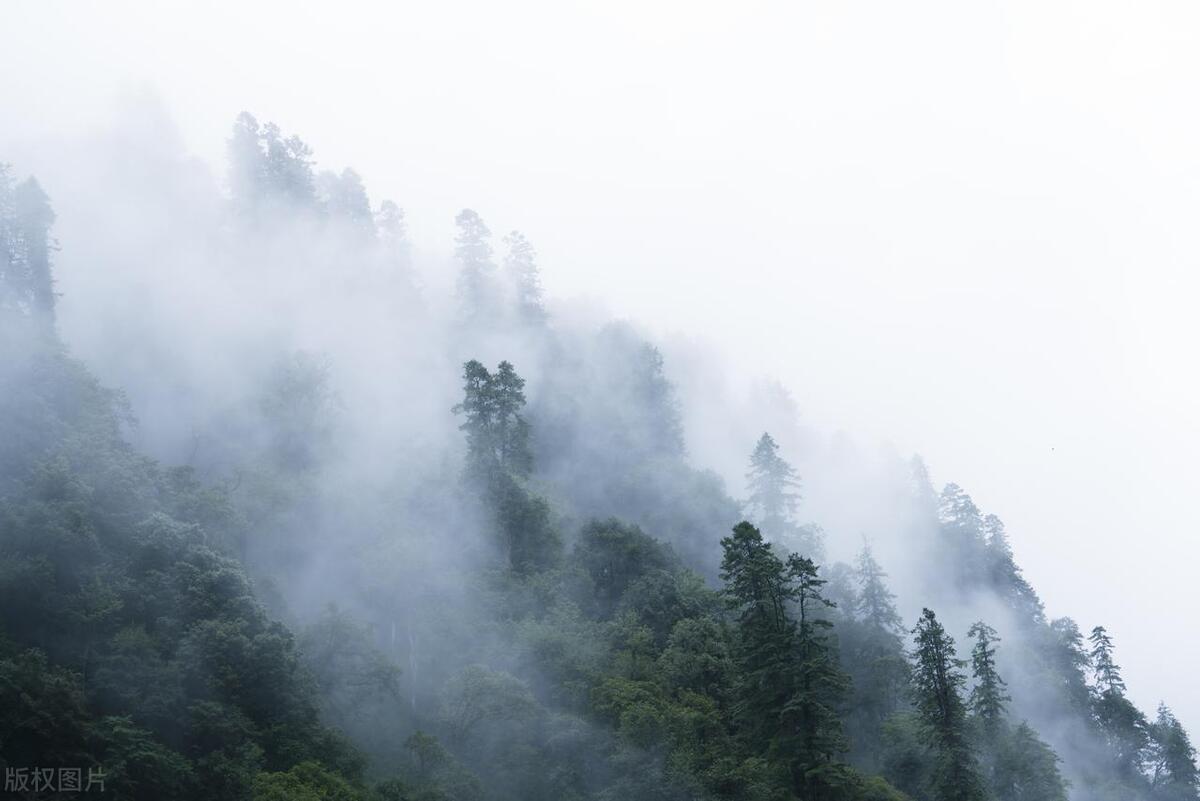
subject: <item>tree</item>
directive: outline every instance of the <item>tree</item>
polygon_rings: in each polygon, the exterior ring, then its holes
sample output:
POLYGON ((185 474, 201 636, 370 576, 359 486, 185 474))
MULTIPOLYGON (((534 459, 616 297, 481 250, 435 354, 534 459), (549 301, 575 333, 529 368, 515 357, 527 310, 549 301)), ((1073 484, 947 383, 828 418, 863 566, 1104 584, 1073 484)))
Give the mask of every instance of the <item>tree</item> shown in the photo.
POLYGON ((800 496, 797 491, 799 484, 795 469, 778 454, 779 446, 768 433, 763 432, 751 456, 750 467, 747 477, 750 493, 747 506, 758 513, 761 528, 773 537, 781 537, 794 525, 793 518, 800 496))
POLYGON ((1166 801, 1193 801, 1197 798, 1200 787, 1200 773, 1197 769, 1195 750, 1185 729, 1165 704, 1159 704, 1156 721, 1151 724, 1149 731, 1152 743, 1152 756, 1150 762, 1150 778, 1157 797, 1161 797, 1166 801))
POLYGON ((1058 767, 1059 759, 1052 749, 1042 741, 1027 723, 1023 722, 1008 733, 997 743, 993 757, 992 784, 996 797, 1002 801, 1067 801, 1068 783, 1064 780, 1058 767))
POLYGON ((982 517, 980 511, 966 492, 958 484, 950 483, 945 486, 939 498, 939 518, 944 528, 951 532, 970 537, 979 537, 982 525, 982 517))
POLYGON ((536 260, 536 253, 532 245, 522 233, 514 230, 504 237, 507 252, 503 262, 505 274, 514 294, 516 312, 520 320, 527 323, 539 323, 544 321, 546 314, 543 306, 542 291, 536 260))
POLYGON ((56 298, 50 256, 56 246, 50 235, 50 229, 55 220, 55 215, 50 205, 48 197, 35 178, 30 177, 17 186, 14 198, 16 232, 22 247, 28 301, 33 314, 48 325, 53 323, 56 298))
POLYGON ((968 636, 975 638, 971 659, 972 673, 975 683, 970 696, 970 708, 983 725, 985 733, 994 736, 999 730, 1004 718, 1007 702, 1012 699, 1005 693, 1005 683, 996 670, 995 657, 996 652, 995 645, 999 640, 996 630, 979 620, 969 628, 968 636))
POLYGON ((849 689, 849 679, 838 666, 828 636, 832 623, 820 613, 835 605, 823 597, 821 588, 826 582, 820 578, 816 564, 809 558, 791 554, 787 561, 787 573, 794 599, 794 608, 798 617, 796 631, 797 689, 783 709, 784 720, 791 730, 793 756, 791 762, 793 785, 802 797, 825 798, 830 790, 846 781, 842 766, 833 760, 847 748, 836 707, 849 689))
POLYGON ((459 264, 458 295, 461 312, 465 320, 477 320, 494 314, 497 307, 496 268, 492 260, 493 251, 490 242, 491 233, 480 216, 474 210, 464 209, 455 218, 457 229, 455 255, 459 264))
POLYGON ((1101 693, 1124 693, 1126 687, 1121 676, 1120 669, 1113 659, 1113 643, 1104 626, 1096 626, 1088 637, 1091 644, 1090 659, 1093 671, 1101 693))
POLYGON ((913 680, 917 712, 935 759, 930 781, 932 796, 937 801, 978 801, 986 796, 978 771, 977 759, 969 741, 966 725, 966 707, 961 694, 966 679, 962 672, 965 662, 957 659, 953 642, 932 611, 926 608, 913 631, 915 643, 913 680))
POLYGON ((360 175, 352 169, 346 167, 340 174, 329 171, 322 172, 318 177, 321 199, 326 210, 332 219, 342 221, 352 230, 364 236, 373 236, 376 232, 375 221, 367 193, 360 175))
POLYGON ((1140 776, 1149 741, 1148 724, 1144 715, 1125 697, 1125 686, 1119 668, 1113 657, 1113 643, 1104 626, 1096 626, 1089 635, 1091 664, 1096 683, 1094 690, 1093 711, 1113 754, 1117 774, 1126 781, 1140 776))
POLYGON ((407 238, 407 227, 404 210, 391 200, 383 200, 375 217, 375 226, 385 255, 389 262, 406 269, 409 265, 409 244, 407 238))
POLYGON ((516 372, 512 364, 506 361, 501 362, 494 375, 476 359, 464 363, 463 401, 451 410, 466 417, 459 429, 466 432, 468 445, 468 472, 477 477, 487 477, 498 471, 526 478, 532 470, 532 454, 529 444, 529 426, 521 413, 526 401, 523 390, 525 382, 516 372))
POLYGON ((236 119, 231 136, 227 143, 229 163, 229 180, 235 206, 254 222, 260 222, 264 210, 285 211, 314 207, 316 200, 316 188, 312 165, 312 149, 297 136, 284 138, 278 126, 271 122, 261 126, 252 115, 243 111, 236 119))
POLYGON ((847 644, 847 664, 854 686, 851 721, 855 757, 871 764, 877 764, 883 746, 881 739, 884 721, 898 708, 910 675, 904 655, 902 635, 904 628, 894 603, 895 597, 885 583, 887 575, 875 558, 869 544, 864 546, 858 557, 853 575, 859 590, 853 594, 853 619, 846 621, 842 641, 847 644))
POLYGON ((815 612, 830 603, 821 596, 822 581, 812 561, 793 554, 785 562, 776 556, 757 528, 743 521, 722 542, 724 553, 721 569, 728 603, 736 615, 737 633, 735 660, 738 670, 734 712, 752 749, 787 766, 796 793, 808 798, 823 798, 844 779, 844 767, 834 759, 844 748, 841 726, 833 708, 847 684, 844 675, 838 669, 825 633, 829 623, 815 612), (794 608, 800 617, 798 625, 789 610, 794 608))

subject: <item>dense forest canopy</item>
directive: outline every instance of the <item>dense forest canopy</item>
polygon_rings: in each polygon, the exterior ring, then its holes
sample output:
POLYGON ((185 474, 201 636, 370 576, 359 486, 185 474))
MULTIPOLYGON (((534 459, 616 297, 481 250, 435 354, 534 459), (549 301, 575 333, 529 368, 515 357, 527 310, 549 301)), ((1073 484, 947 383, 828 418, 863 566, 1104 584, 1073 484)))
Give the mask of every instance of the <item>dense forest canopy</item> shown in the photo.
POLYGON ((1114 639, 1105 628, 1049 616, 1020 570, 1004 524, 955 483, 936 490, 921 459, 867 453, 803 430, 787 398, 772 389, 721 423, 746 461, 746 487, 731 487, 691 457, 689 421, 718 418, 723 398, 674 382, 663 353, 630 322, 579 320, 558 311, 541 286, 537 249, 519 230, 496 236, 474 210, 458 213, 447 289, 422 287, 400 204, 373 201, 355 170, 319 170, 305 141, 241 113, 229 136, 227 181, 206 180, 182 154, 149 149, 130 164, 118 212, 97 205, 94 241, 56 242, 54 200, 17 166, 0 165, 0 763, 12 798, 71 797, 38 784, 37 769, 97 771, 113 799, 521 799, 718 799, 832 801, 1186 801, 1200 792, 1190 736, 1165 703, 1150 713, 1129 700, 1114 639), (60 247, 78 249, 114 299, 104 304, 54 276, 60 247), (73 309, 92 303, 93 338, 78 344, 60 335, 59 298, 73 294, 73 309))

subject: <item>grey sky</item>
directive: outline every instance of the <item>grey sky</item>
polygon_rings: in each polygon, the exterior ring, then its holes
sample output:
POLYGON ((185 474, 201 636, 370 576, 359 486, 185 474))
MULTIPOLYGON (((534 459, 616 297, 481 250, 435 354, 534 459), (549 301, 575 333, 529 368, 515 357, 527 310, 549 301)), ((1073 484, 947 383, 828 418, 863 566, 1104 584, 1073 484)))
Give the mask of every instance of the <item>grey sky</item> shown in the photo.
POLYGON ((0 55, 0 148, 29 153, 43 135, 80 136, 127 108, 129 95, 156 94, 189 150, 217 164, 234 115, 243 108, 309 140, 322 167, 355 166, 375 198, 391 197, 407 209, 417 247, 435 251, 449 244, 454 211, 471 205, 498 231, 520 226, 539 248, 550 294, 589 297, 660 332, 704 339, 754 376, 770 373, 792 388, 809 423, 887 440, 926 457, 938 483, 955 480, 1008 523, 1019 559, 1052 613, 1110 627, 1135 700, 1150 711, 1165 696, 1193 729, 1200 727, 1200 696, 1193 691, 1200 647, 1188 634, 1200 607, 1193 590, 1200 425, 1196 419, 1200 210, 1200 6, 1186 2, 611 2, 445 2, 417 4, 8 2, 0 6, 6 41, 0 55))

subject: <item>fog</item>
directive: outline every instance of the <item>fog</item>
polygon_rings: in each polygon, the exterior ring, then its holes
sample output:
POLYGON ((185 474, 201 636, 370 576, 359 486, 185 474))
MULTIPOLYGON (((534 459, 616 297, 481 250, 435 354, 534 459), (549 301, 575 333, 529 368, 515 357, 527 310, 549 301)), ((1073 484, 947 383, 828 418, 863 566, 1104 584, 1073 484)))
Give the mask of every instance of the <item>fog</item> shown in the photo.
MULTIPOLYGON (((772 431, 803 478, 801 517, 824 526, 830 558, 850 561, 866 534, 892 576, 906 622, 925 604, 910 542, 895 537, 909 456, 922 455, 938 488, 954 481, 1005 522, 1017 561, 1053 616, 1112 633, 1132 699, 1148 713, 1165 698, 1185 725, 1200 726, 1193 674, 1200 647, 1178 633, 1200 610, 1188 588, 1199 520, 1191 455, 1200 447, 1195 360, 1200 159, 1194 85, 1200 70, 1200 13, 1187 3, 773 4, 454 3, 392 9, 208 3, 179 6, 14 2, 2 11, 11 35, 0 58, 0 160, 40 179, 57 210, 59 326, 66 344, 107 383, 126 389, 139 422, 133 443, 167 462, 190 462, 220 481, 236 458, 206 439, 206 427, 254 426, 253 405, 280 353, 327 360, 338 443, 314 509, 419 480, 418 454, 436 453, 453 476, 461 362, 514 362, 541 420, 563 417, 554 380, 606 386, 635 330, 658 346, 678 398, 689 464, 719 473, 732 497, 745 497, 746 457, 763 428, 772 431), (346 254, 346 231, 315 233, 302 220, 266 239, 225 236, 226 148, 232 121, 243 109, 312 145, 318 169, 356 169, 375 204, 388 197, 405 209, 407 250, 345 258, 368 269, 355 283, 322 270, 346 254), (454 323, 454 218, 464 206, 477 210, 496 236, 517 228, 535 243, 556 343, 516 331, 472 337, 454 323), (579 349, 580 373, 557 377, 555 348, 579 349)), ((337 593, 325 558, 307 554, 279 608, 303 621, 337 593)), ((342 528, 379 531, 386 503, 347 519, 309 521, 315 542, 342 528)), ((454 502, 440 495, 433 508, 404 512, 408 525, 445 519, 454 502)), ((549 461, 548 488, 581 485, 578 467, 549 461)), ((959 615, 946 607, 947 626, 960 639, 986 600, 959 615)), ((589 397, 584 417, 640 425, 589 397)))

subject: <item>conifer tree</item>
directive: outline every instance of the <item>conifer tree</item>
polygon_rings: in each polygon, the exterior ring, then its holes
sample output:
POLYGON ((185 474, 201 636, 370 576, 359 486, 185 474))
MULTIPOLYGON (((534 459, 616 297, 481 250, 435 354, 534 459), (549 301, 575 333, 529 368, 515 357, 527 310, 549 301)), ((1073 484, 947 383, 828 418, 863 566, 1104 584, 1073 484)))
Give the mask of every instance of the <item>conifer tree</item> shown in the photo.
POLYGON ((982 723, 985 733, 994 736, 999 730, 1004 718, 1007 704, 1011 699, 1005 692, 1005 682, 998 674, 995 661, 995 645, 999 640, 996 630, 979 620, 971 626, 967 635, 975 639, 971 658, 972 673, 975 683, 970 695, 970 708, 982 723))
POLYGON ((47 325, 53 325, 56 299, 51 263, 51 254, 56 247, 49 230, 56 219, 48 197, 35 178, 30 177, 16 187, 13 200, 15 234, 19 245, 17 262, 21 267, 26 299, 31 314, 47 325))
POLYGON ((1096 626, 1092 631, 1088 639, 1091 644, 1090 657, 1091 664, 1101 693, 1123 694, 1126 687, 1121 675, 1119 666, 1115 664, 1113 657, 1113 645, 1112 640, 1103 626, 1096 626))
POLYGON ((944 528, 949 531, 973 537, 981 536, 982 518, 980 511, 968 494, 958 484, 950 483, 945 486, 939 498, 939 518, 944 528))
POLYGON ((854 611, 861 630, 858 645, 853 654, 855 701, 865 719, 866 734, 860 733, 859 737, 876 737, 885 718, 897 709, 908 677, 908 672, 903 653, 903 624, 895 606, 895 597, 885 583, 887 575, 875 558, 870 546, 865 544, 857 559, 855 574, 858 585, 854 611))
POLYGON ((504 260, 504 271, 514 293, 516 315, 522 321, 528 323, 544 322, 545 316, 539 273, 536 261, 536 253, 531 243, 521 232, 513 230, 503 238, 507 251, 504 260))
POLYGON ((935 760, 930 781, 932 796, 936 801, 978 801, 986 796, 978 771, 977 759, 969 740, 966 723, 966 706, 961 695, 966 679, 962 671, 965 663, 957 658, 953 642, 931 610, 925 608, 913 632, 915 641, 913 680, 917 712, 935 760))
POLYGON ((799 499, 798 489, 799 483, 795 469, 778 454, 779 447, 769 433, 763 433, 753 451, 747 476, 750 492, 748 506, 758 515, 761 529, 774 539, 784 536, 793 525, 793 518, 799 499))
POLYGON ((529 427, 521 412, 525 404, 524 381, 516 372, 512 364, 506 361, 501 362, 494 375, 475 359, 464 364, 463 401, 454 407, 453 412, 466 416, 460 429, 467 433, 468 451, 468 472, 477 477, 488 477, 498 471, 522 477, 528 476, 532 469, 532 456, 529 446, 529 427))
POLYGON ((836 707, 849 689, 849 679, 837 664, 828 634, 833 624, 821 613, 835 605, 823 597, 821 588, 826 582, 820 578, 816 564, 808 558, 791 553, 787 561, 787 574, 798 618, 796 630, 797 687, 783 710, 783 721, 791 733, 780 741, 783 748, 792 753, 791 762, 793 785, 801 797, 820 798, 842 781, 843 766, 833 760, 847 748, 836 707))
POLYGON ((1149 743, 1148 723, 1143 714, 1125 695, 1125 684, 1113 656, 1113 643, 1104 626, 1096 626, 1088 638, 1091 644, 1090 659, 1095 681, 1093 707, 1095 716, 1113 753, 1116 771, 1123 780, 1131 780, 1140 776, 1149 743))
POLYGON ((474 210, 464 209, 456 217, 457 232, 455 254, 459 267, 457 291, 462 315, 466 320, 475 320, 494 314, 496 310, 497 291, 495 286, 496 268, 492 260, 493 252, 490 242, 491 233, 480 216, 474 210))
POLYGON ((809 798, 824 798, 844 776, 844 768, 835 758, 844 748, 841 726, 834 709, 847 681, 838 668, 825 632, 830 623, 815 613, 830 604, 821 594, 822 581, 812 561, 793 554, 785 562, 778 557, 753 524, 742 522, 722 542, 724 553, 721 571, 729 604, 736 614, 738 636, 736 653, 739 672, 735 712, 752 748, 787 765, 796 793, 809 798), (791 617, 790 608, 797 609, 799 623, 791 617))
POLYGON ((1167 801, 1195 801, 1200 795, 1200 775, 1196 763, 1196 752, 1184 727, 1165 704, 1159 704, 1156 721, 1149 727, 1153 746, 1150 773, 1151 784, 1157 796, 1167 801))

